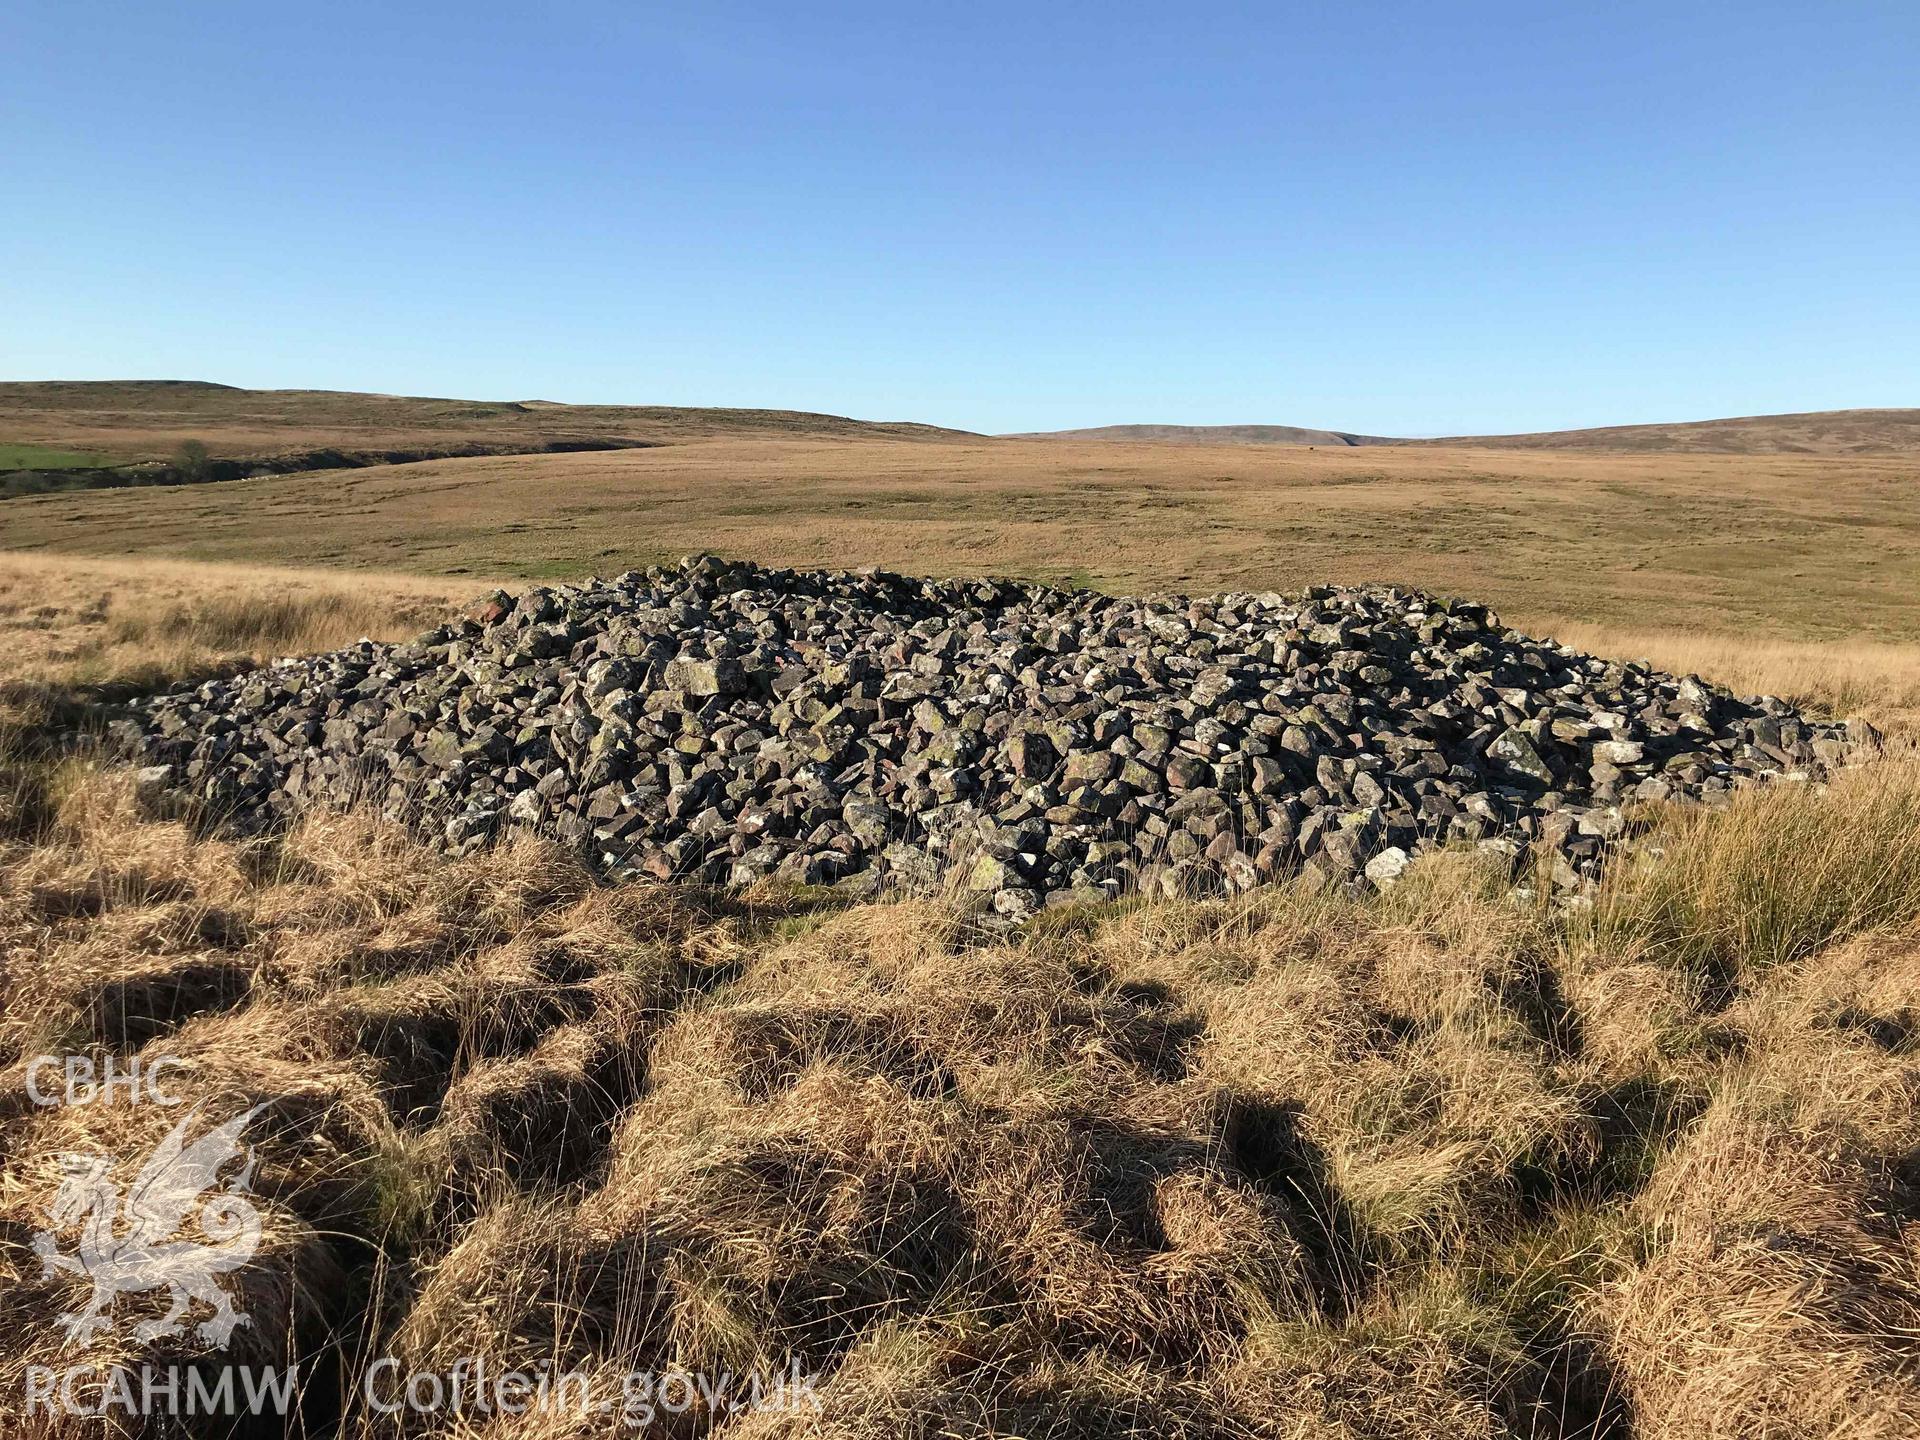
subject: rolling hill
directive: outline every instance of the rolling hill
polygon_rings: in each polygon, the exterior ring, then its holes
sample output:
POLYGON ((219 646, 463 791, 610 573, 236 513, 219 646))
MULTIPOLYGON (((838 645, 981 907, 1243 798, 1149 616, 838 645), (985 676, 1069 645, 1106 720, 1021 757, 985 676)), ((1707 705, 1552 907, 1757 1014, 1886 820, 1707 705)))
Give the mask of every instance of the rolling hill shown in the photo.
POLYGON ((1032 433, 1010 438, 1206 445, 1232 444, 1338 446, 1439 446, 1508 449, 1755 454, 1854 455, 1898 454, 1920 451, 1920 408, 1839 410, 1501 435, 1467 435, 1422 439, 1398 438, 1280 425, 1193 426, 1142 424, 1032 433))
MULTIPOLYGON (((634 448, 714 439, 979 439, 967 432, 911 422, 878 422, 794 410, 566 404, 540 400, 488 401, 317 390, 248 390, 205 381, 0 381, 0 452, 65 456, 67 464, 119 466, 167 462, 183 440, 196 440, 228 468, 289 471, 463 456, 634 448)), ((1198 445, 1475 447, 1505 449, 1753 454, 1864 455, 1920 452, 1920 408, 1839 410, 1531 433, 1405 438, 1302 426, 1127 424, 1015 435, 1007 439, 1198 445)))
POLYGON ((844 417, 787 410, 578 405, 531 400, 498 402, 313 390, 250 390, 200 381, 0 382, 0 443, 55 448, 122 465, 169 460, 183 440, 199 440, 212 458, 273 470, 292 470, 450 456, 631 448, 701 439, 750 437, 936 439, 961 434, 922 424, 865 422, 844 417))
POLYGON ((1393 438, 1293 426, 1260 424, 1197 426, 1161 424, 1127 424, 1047 432, 1031 432, 1004 437, 1018 439, 1105 441, 1206 445, 1237 444, 1359 446, 1407 443, 1393 438))

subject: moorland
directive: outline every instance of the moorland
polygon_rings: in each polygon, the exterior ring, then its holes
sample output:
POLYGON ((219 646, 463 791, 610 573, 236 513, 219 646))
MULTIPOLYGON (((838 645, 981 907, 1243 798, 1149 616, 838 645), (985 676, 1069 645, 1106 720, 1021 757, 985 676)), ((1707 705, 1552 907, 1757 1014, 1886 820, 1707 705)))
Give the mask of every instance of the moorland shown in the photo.
MULTIPOLYGON (((264 1109, 257 1139, 262 1249, 233 1285, 252 1322, 223 1353, 192 1333, 138 1341, 128 1321, 162 1302, 128 1298, 95 1363, 300 1360, 306 1433, 396 1434, 353 1397, 373 1356, 442 1371, 463 1356, 588 1370, 817 1370, 817 1410, 692 1414, 685 1432, 737 1436, 1906 1437, 1920 1408, 1920 773, 1909 752, 1920 704, 1920 457, 1222 446, 723 433, 619 452, 487 456, 11 500, 0 506, 0 926, 0 1164, 0 1416, 9 1434, 102 1435, 101 1422, 21 1412, 24 1368, 60 1360, 56 1315, 81 1289, 31 1252, 69 1152, 103 1153, 131 1173, 173 1117, 131 1109, 16 1104, 24 1063, 41 1052, 180 1056, 191 1100, 264 1109), (1194 592, 1368 579, 1461 593, 1581 646, 1881 724, 1890 753, 1825 785, 1773 785, 1716 808, 1655 807, 1583 908, 1554 907, 1480 852, 1435 854, 1379 894, 1284 881, 1235 898, 1135 898, 987 931, 954 892, 858 899, 824 887, 607 885, 574 854, 538 836, 455 858, 369 813, 313 812, 280 832, 236 837, 203 816, 157 813, 92 737, 117 701, 282 656, 416 634, 485 590, 626 569, 698 549, 791 565, 864 565, 1194 592)), ((434 1417, 412 1433, 536 1437, 603 1434, 604 1416, 434 1417)), ((109 424, 0 440, 111 450, 109 424)))

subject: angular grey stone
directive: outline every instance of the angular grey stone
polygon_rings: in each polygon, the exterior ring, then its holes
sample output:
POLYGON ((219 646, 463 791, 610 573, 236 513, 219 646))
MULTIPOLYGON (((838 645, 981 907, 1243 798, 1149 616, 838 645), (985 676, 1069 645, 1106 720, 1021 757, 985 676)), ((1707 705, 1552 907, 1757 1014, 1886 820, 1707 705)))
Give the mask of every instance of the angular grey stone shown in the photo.
POLYGON ((1597 760, 1618 767, 1640 765, 1645 760, 1645 747, 1642 742, 1625 740, 1609 740, 1596 743, 1593 747, 1593 753, 1597 760))
POLYGON ((1555 776, 1534 746, 1530 737, 1518 729, 1509 728, 1496 737, 1488 749, 1488 754, 1510 772, 1545 785, 1553 785, 1555 776))
POLYGON ((1367 862, 1364 868, 1365 877, 1378 889, 1385 890, 1398 881, 1410 863, 1410 857, 1406 851, 1396 846, 1391 846, 1380 851, 1367 862))
POLYGON ((1005 746, 1009 767, 1016 776, 1026 779, 1043 779, 1051 773, 1057 759, 1053 746, 1044 735, 1025 731, 1010 737, 1005 746))
POLYGON ((692 696, 718 696, 736 694, 745 688, 746 675, 738 661, 731 659, 712 660, 680 658, 672 661, 666 666, 663 681, 667 688, 678 690, 692 696))
POLYGON ((1016 872, 1004 859, 989 854, 978 855, 968 873, 967 883, 969 888, 976 891, 996 891, 1012 883, 1016 877, 1016 872))
POLYGON ((1088 750, 1069 754, 1065 762, 1064 775, 1066 783, 1070 786, 1085 784, 1097 785, 1114 777, 1120 771, 1121 761, 1119 756, 1108 750, 1088 750))
POLYGON ((1212 777, 1212 767, 1198 757, 1177 753, 1168 759, 1164 773, 1168 786, 1176 790, 1186 790, 1205 785, 1212 777))
POLYGON ((134 777, 135 798, 142 806, 150 809, 159 805, 166 800, 173 780, 172 767, 164 764, 142 767, 136 770, 134 777))

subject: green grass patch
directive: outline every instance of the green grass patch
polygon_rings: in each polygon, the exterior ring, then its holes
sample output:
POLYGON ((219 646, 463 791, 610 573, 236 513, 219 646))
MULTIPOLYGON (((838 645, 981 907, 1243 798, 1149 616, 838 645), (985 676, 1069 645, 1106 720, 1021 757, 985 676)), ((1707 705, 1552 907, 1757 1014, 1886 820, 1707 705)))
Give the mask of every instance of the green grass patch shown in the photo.
POLYGON ((99 467, 111 464, 111 460, 105 456, 38 445, 0 442, 0 470, 27 469, 55 470, 99 467))

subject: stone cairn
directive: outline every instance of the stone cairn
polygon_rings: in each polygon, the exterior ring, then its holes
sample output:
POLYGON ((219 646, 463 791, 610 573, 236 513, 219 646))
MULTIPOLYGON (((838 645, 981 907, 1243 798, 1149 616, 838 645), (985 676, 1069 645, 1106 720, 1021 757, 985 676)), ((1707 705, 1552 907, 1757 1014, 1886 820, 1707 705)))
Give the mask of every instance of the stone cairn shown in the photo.
POLYGON ((745 885, 766 877, 803 884, 960 886, 1016 920, 1045 905, 1138 893, 1235 893, 1307 867, 1353 889, 1391 884, 1413 855, 1450 844, 1540 855, 1557 891, 1582 893, 1639 801, 1718 800, 1753 780, 1814 780, 1877 740, 1869 728, 1810 721, 1774 697, 1744 701, 1700 681, 1590 656, 1504 628, 1486 608, 1392 588, 1313 588, 1298 596, 1118 597, 1005 582, 771 569, 704 556, 606 581, 493 596, 461 619, 404 644, 370 643, 278 663, 137 703, 118 733, 141 762, 142 792, 194 802, 243 830, 275 825, 309 806, 371 805, 462 853, 523 829, 579 850, 609 875, 745 885))

